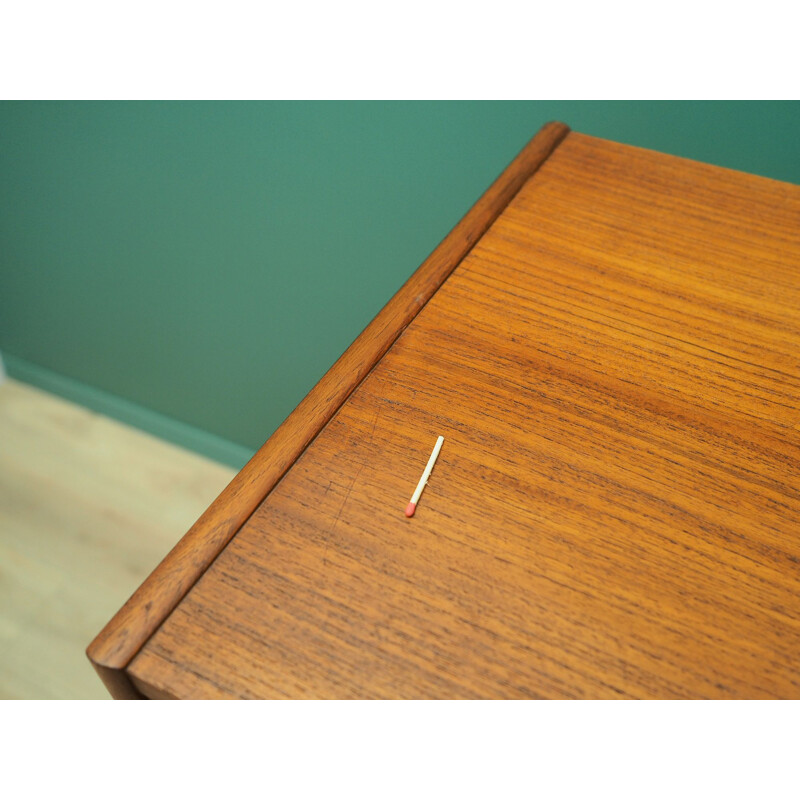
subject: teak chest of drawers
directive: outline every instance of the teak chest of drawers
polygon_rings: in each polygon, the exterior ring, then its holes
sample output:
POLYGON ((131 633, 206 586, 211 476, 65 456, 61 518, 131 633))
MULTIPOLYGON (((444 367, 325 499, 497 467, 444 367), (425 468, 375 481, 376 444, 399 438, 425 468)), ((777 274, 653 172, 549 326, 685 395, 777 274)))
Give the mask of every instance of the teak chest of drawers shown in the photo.
POLYGON ((89 656, 114 697, 202 698, 800 698, 800 187, 584 136, 554 122, 544 127, 372 322, 90 645, 89 656), (414 518, 403 513, 438 434, 446 439, 414 518))

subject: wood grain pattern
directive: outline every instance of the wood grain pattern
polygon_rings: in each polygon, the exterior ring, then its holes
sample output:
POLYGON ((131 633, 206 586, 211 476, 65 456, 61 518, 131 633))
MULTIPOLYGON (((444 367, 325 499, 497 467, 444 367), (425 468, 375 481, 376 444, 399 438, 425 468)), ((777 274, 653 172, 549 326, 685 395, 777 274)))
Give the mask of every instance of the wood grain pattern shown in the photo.
POLYGON ((110 692, 117 698, 136 698, 140 696, 123 671, 125 667, 274 486, 434 293, 525 182, 541 165, 569 131, 562 123, 547 123, 368 326, 174 548, 88 647, 87 654, 110 692))
POLYGON ((160 697, 517 698, 800 698, 800 188, 570 133, 326 426, 128 667, 140 691, 160 697), (403 517, 405 505, 438 434, 446 441, 414 519, 403 517))

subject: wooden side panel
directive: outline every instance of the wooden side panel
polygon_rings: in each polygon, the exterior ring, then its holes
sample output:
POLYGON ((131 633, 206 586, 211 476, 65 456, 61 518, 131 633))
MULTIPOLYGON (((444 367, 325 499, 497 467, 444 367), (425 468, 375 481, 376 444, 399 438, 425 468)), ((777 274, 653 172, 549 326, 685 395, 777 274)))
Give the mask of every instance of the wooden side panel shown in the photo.
POLYGON ((569 132, 562 123, 549 123, 538 133, 347 350, 151 574, 89 646, 87 654, 114 697, 139 694, 124 675, 118 675, 219 554, 231 538, 417 314, 507 205, 527 179, 536 171, 569 132))

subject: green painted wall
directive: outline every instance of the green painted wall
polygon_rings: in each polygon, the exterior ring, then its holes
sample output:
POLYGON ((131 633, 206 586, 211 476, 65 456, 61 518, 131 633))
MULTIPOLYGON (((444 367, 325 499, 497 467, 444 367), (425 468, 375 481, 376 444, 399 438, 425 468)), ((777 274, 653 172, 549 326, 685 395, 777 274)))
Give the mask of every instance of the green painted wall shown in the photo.
POLYGON ((296 103, 270 102, 0 102, 0 345, 9 373, 237 466, 262 443, 532 135, 546 120, 557 119, 582 132, 800 184, 800 102, 541 102, 296 103))

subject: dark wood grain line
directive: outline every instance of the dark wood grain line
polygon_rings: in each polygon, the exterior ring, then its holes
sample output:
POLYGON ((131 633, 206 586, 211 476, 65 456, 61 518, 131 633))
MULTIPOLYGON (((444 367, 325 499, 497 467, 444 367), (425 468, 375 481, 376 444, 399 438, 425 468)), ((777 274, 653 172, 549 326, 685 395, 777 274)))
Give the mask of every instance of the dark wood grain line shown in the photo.
MULTIPOLYGON (((669 341, 669 345, 658 342, 658 338, 663 336, 658 331, 609 315, 601 314, 587 307, 561 305, 557 302, 546 302, 543 298, 552 299, 544 293, 536 297, 537 311, 541 319, 554 325, 569 322, 573 331, 579 331, 587 336, 595 335, 599 329, 609 341, 617 340, 624 341, 628 351, 638 351, 657 361, 663 358, 665 352, 677 343, 688 345, 687 350, 695 359, 707 361, 729 370, 727 375, 721 370, 717 372, 709 371, 705 381, 719 387, 734 385, 741 398, 748 398, 786 409, 796 416, 800 397, 796 394, 788 397, 789 403, 776 398, 786 396, 760 382, 744 380, 740 370, 736 371, 724 361, 712 358, 704 353, 715 354, 726 360, 728 356, 677 338, 664 335, 669 341), (758 390, 753 394, 748 389, 758 390)), ((502 308, 509 298, 516 300, 525 299, 514 290, 513 284, 505 283, 496 276, 492 285, 497 291, 491 302, 484 303, 488 308, 495 307, 502 308)), ((672 374, 687 379, 693 377, 693 368, 672 365, 672 374)), ((758 369, 759 365, 733 358, 729 360, 758 369)), ((792 427, 792 423, 774 419, 774 423, 783 427, 792 427)), ((475 279, 474 285, 490 288, 490 283, 475 279)), ((786 385, 800 390, 800 384, 792 385, 791 376, 787 376, 786 385)), ((762 418, 757 414, 748 414, 757 420, 762 418)))
MULTIPOLYGON (((562 291, 559 295, 540 288, 537 302, 547 306, 542 298, 563 303, 560 307, 554 303, 552 307, 585 319, 599 319, 610 328, 621 325, 626 326, 615 328, 624 333, 627 328, 635 329, 639 334, 672 342, 686 346, 688 352, 708 353, 725 360, 708 359, 714 363, 724 365, 727 360, 751 369, 756 376, 761 372, 770 373, 771 379, 794 388, 800 388, 800 382, 795 375, 757 362, 753 359, 745 359, 693 341, 686 337, 680 337, 658 329, 657 321, 669 319, 649 310, 648 314, 652 318, 650 326, 634 322, 630 316, 622 316, 618 313, 613 314, 601 312, 598 307, 604 298, 600 295, 557 280, 551 276, 549 280, 549 286, 562 291), (585 296, 585 301, 589 305, 583 305, 570 296, 569 305, 564 301, 564 290, 568 290, 576 295, 585 296)), ((486 257, 485 261, 496 266, 499 272, 508 264, 513 262, 508 256, 495 259, 486 257)), ((615 304, 618 308, 628 313, 640 310, 637 306, 618 297, 615 304)), ((500 287, 505 283, 497 276, 491 285, 500 287)))
POLYGON ((537 171, 570 131, 564 124, 553 122, 544 126, 382 310, 157 567, 89 646, 87 655, 114 698, 136 698, 141 694, 124 674, 125 667, 168 616, 257 507, 385 353, 510 202, 527 180, 537 171))

